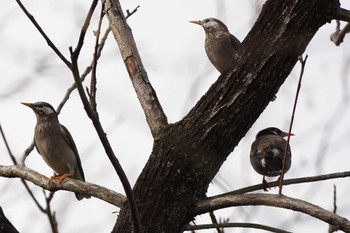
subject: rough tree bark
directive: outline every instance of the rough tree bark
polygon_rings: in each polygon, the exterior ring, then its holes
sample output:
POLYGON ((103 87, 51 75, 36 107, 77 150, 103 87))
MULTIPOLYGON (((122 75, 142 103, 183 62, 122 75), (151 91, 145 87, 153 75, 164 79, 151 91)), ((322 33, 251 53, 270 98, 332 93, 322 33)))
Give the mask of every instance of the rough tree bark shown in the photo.
MULTIPOLYGON (((225 160, 273 98, 295 65, 299 56, 303 53, 307 45, 320 27, 335 17, 339 2, 335 0, 268 0, 263 7, 262 11, 254 26, 243 42, 237 55, 235 63, 227 74, 220 76, 208 91, 184 119, 165 128, 159 136, 155 139, 152 154, 135 184, 134 191, 143 230, 148 233, 165 232, 170 233, 181 232, 187 223, 193 219, 195 206, 198 201, 204 199, 207 187, 225 160)), ((113 231, 123 233, 132 232, 129 216, 128 205, 123 205, 113 231)), ((111 8, 116 1, 111 0, 111 8)))

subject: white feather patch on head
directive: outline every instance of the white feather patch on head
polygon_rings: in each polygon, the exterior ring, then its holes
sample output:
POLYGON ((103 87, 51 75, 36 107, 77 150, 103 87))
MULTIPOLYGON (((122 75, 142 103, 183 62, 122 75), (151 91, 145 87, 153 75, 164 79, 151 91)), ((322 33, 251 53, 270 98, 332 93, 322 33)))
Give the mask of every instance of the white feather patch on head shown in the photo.
POLYGON ((274 157, 278 157, 279 155, 279 150, 275 148, 270 150, 272 151, 270 152, 272 152, 274 157))
POLYGON ((42 113, 46 115, 50 115, 55 113, 54 110, 53 111, 50 107, 44 106, 42 107, 41 108, 42 113))
POLYGON ((266 166, 266 162, 264 157, 262 160, 261 158, 261 166, 265 168, 266 166))

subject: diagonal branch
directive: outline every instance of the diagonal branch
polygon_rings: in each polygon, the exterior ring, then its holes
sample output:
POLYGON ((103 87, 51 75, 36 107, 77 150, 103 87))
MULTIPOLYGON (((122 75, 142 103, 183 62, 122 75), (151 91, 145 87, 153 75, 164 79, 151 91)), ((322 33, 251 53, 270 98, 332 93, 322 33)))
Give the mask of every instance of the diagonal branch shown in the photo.
POLYGON ((158 99, 157 95, 150 82, 140 56, 130 28, 127 23, 119 2, 118 0, 104 0, 103 2, 105 6, 105 11, 115 38, 118 44, 124 62, 138 98, 142 107, 152 134, 155 139, 159 137, 161 133, 168 124, 167 118, 158 99))
POLYGON ((350 232, 350 221, 347 219, 315 205, 302 200, 289 197, 277 194, 244 194, 242 195, 229 195, 221 197, 216 198, 212 198, 199 202, 195 210, 195 214, 201 214, 205 213, 219 209, 230 207, 239 206, 246 206, 251 205, 256 206, 260 205, 269 206, 288 209, 300 212, 311 216, 335 226, 342 230, 346 232, 350 232))
POLYGON ((22 10, 29 19, 37 29, 47 42, 48 46, 50 46, 62 61, 63 61, 69 68, 71 64, 70 63, 60 51, 50 39, 43 30, 32 15, 30 14, 20 0, 16 0, 16 1, 22 10))
POLYGON ((26 167, 17 165, 7 166, 0 165, 0 176, 4 177, 13 178, 22 178, 26 180, 31 182, 36 185, 50 191, 63 190, 82 193, 95 197, 111 204, 118 207, 122 206, 126 200, 125 196, 112 190, 106 188, 101 186, 90 183, 68 178, 65 179, 61 185, 59 185, 56 183, 48 184, 48 178, 33 170, 26 167))
POLYGON ((288 148, 290 141, 291 134, 294 121, 295 114, 298 100, 299 95, 301 87, 302 80, 306 63, 308 56, 309 55, 306 55, 304 60, 301 55, 300 57, 299 55, 299 60, 301 64, 301 69, 298 84, 294 102, 290 123, 287 140, 285 145, 284 152, 281 174, 279 178, 279 193, 281 196, 282 192, 282 186, 285 173, 286 163, 287 154, 288 148))

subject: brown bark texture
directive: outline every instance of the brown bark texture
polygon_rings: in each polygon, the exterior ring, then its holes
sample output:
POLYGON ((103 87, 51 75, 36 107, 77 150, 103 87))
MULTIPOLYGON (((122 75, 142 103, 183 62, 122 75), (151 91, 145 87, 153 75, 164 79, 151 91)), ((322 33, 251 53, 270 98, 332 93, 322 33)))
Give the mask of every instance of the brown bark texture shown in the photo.
MULTIPOLYGON (((228 73, 220 76, 207 92, 181 121, 167 126, 155 140, 152 152, 148 161, 138 179, 133 190, 138 208, 142 228, 145 233, 152 233, 162 232, 173 233, 182 232, 184 228, 195 216, 195 207, 199 200, 204 200, 208 186, 226 159, 276 94, 283 83, 288 76, 310 41, 320 27, 332 19, 339 5, 338 0, 268 0, 264 5, 259 17, 251 30, 242 43, 234 63, 228 73)), ((124 233, 132 232, 132 225, 130 221, 128 204, 123 206, 112 232, 124 233)))

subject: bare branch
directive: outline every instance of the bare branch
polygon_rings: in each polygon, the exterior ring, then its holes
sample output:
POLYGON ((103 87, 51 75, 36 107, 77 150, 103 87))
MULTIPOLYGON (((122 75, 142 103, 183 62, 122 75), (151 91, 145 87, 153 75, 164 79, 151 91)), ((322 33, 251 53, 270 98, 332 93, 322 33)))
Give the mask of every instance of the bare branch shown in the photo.
POLYGON ((350 11, 339 7, 337 10, 333 19, 345 21, 350 22, 350 11))
MULTIPOLYGON (((288 185, 306 183, 322 181, 326 180, 350 177, 350 171, 346 171, 344 172, 332 173, 328 174, 306 177, 299 178, 289 179, 283 181, 283 186, 287 186, 288 185)), ((261 190, 265 187, 264 186, 263 184, 259 184, 257 185, 249 186, 247 187, 222 194, 211 197, 211 198, 224 196, 229 195, 234 195, 247 193, 255 191, 261 190)), ((277 187, 279 184, 278 180, 274 182, 269 182, 268 185, 270 187, 277 187)))
POLYGON ((286 230, 276 228, 269 226, 264 225, 255 223, 219 223, 215 224, 208 224, 194 225, 190 225, 186 227, 186 231, 202 230, 214 228, 247 228, 258 229, 272 232, 279 233, 291 233, 288 231, 284 231, 286 230))
POLYGON ((125 18, 126 19, 127 19, 135 13, 136 13, 138 9, 140 6, 139 4, 135 9, 130 12, 128 8, 126 12, 127 12, 127 14, 125 18))
POLYGON ((259 205, 270 206, 288 209, 300 212, 311 216, 335 226, 339 227, 339 229, 346 232, 350 232, 350 221, 345 218, 335 214, 331 212, 320 207, 302 200, 297 199, 277 194, 244 194, 242 195, 227 195, 222 197, 214 198, 210 198, 206 200, 199 202, 195 210, 195 214, 201 214, 209 212, 215 210, 229 207, 240 206, 246 206, 251 205, 255 206, 259 205))
MULTIPOLYGON (((69 98, 71 93, 76 89, 76 85, 75 82, 70 86, 72 87, 68 88, 66 93, 56 110, 57 114, 59 114, 64 105, 67 101, 69 98)), ((101 41, 98 47, 98 51, 97 54, 96 59, 99 59, 100 57, 106 41, 111 30, 110 28, 107 28, 101 41)), ((85 71, 82 73, 81 77, 81 81, 82 83, 90 72, 91 72, 94 61, 94 57, 90 65, 91 66, 86 67, 85 71)))
POLYGON ((346 34, 350 32, 350 23, 347 23, 343 29, 340 29, 340 21, 338 20, 335 22, 337 23, 336 30, 331 36, 330 38, 332 42, 334 42, 335 45, 338 46, 342 43, 344 39, 346 34))
POLYGON ((285 144, 283 161, 281 174, 279 178, 279 193, 281 196, 282 192, 282 187, 285 171, 287 155, 288 148, 290 141, 291 134, 294 121, 295 113, 299 95, 301 87, 301 84, 308 55, 306 55, 304 60, 301 55, 300 57, 299 55, 299 60, 301 64, 301 69, 298 84, 294 102, 291 118, 290 123, 287 140, 286 144, 285 144))
POLYGON ((64 63, 69 67, 71 66, 71 64, 64 56, 60 51, 50 39, 43 30, 32 15, 30 14, 21 2, 20 0, 16 0, 16 1, 22 10, 33 24, 44 38, 46 41, 49 47, 51 47, 53 50, 64 63))
MULTIPOLYGON (((333 185, 333 213, 336 214, 337 210, 337 206, 336 202, 337 200, 336 196, 337 197, 336 187, 337 186, 333 185)), ((332 225, 329 225, 329 227, 328 232, 331 233, 332 233, 339 230, 336 226, 332 225)))
MULTIPOLYGON (((218 222, 215 215, 213 211, 211 211, 210 210, 209 215, 213 224, 218 224, 218 222)), ((223 232, 222 228, 218 227, 216 227, 216 229, 217 233, 223 233, 223 232)))
POLYGON ((48 178, 35 171, 23 166, 15 165, 10 166, 6 166, 0 165, 0 176, 4 177, 13 178, 22 178, 26 180, 31 182, 36 185, 50 191, 63 190, 82 193, 95 197, 111 204, 118 207, 122 206, 126 200, 125 196, 112 190, 106 188, 101 186, 86 182, 78 180, 67 178, 59 185, 56 183, 48 184, 48 178))
POLYGON ((45 197, 46 207, 45 211, 48 217, 51 227, 53 233, 58 233, 58 226, 55 213, 51 211, 51 206, 50 204, 52 199, 54 195, 54 192, 51 192, 48 197, 43 189, 43 194, 45 197))
POLYGON ((90 97, 90 107, 91 105, 93 111, 96 111, 97 102, 96 101, 97 82, 97 78, 96 74, 97 70, 98 52, 99 44, 99 37, 100 39, 102 21, 104 16, 103 8, 103 4, 101 7, 100 17, 99 20, 97 32, 96 30, 95 34, 96 38, 95 41, 95 45, 93 58, 92 65, 92 70, 90 86, 89 99, 90 97))
POLYGON ((168 124, 167 118, 160 104, 157 96, 149 80, 136 46, 131 30, 127 23, 118 0, 104 0, 105 10, 112 30, 119 47, 123 59, 138 98, 142 107, 152 134, 154 138, 158 138, 163 130, 168 124))

